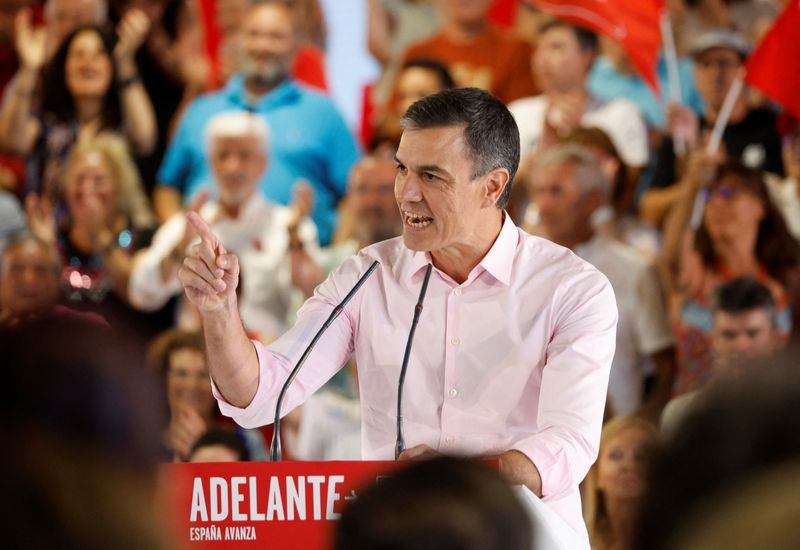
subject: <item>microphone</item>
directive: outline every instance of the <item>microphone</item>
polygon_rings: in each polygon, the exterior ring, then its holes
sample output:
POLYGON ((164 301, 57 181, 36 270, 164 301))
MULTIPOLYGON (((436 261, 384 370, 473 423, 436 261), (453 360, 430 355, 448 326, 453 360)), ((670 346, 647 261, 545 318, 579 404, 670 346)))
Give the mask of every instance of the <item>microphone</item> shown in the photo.
POLYGON ((412 343, 420 315, 423 309, 423 302, 432 270, 432 264, 428 263, 418 300, 414 310, 414 314, 406 346, 399 378, 398 387, 397 410, 397 436, 395 450, 395 461, 405 448, 403 433, 402 398, 405 377, 408 365, 412 343))
POLYGON ((275 411, 274 428, 271 444, 271 462, 281 461, 280 424, 281 419, 280 415, 281 407, 285 394, 289 387, 296 377, 300 369, 317 342, 323 334, 340 314, 345 306, 361 287, 377 267, 380 263, 376 260, 371 265, 341 302, 334 308, 330 315, 311 341, 293 369, 283 386, 279 395, 275 411))

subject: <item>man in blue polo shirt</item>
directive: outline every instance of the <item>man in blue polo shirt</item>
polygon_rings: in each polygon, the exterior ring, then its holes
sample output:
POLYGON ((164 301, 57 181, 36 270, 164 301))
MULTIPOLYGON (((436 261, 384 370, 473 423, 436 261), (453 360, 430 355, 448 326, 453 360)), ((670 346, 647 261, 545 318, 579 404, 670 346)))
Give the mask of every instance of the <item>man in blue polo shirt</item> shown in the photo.
POLYGON ((328 98, 295 83, 289 76, 297 42, 291 15, 285 7, 275 2, 262 2, 251 8, 242 26, 242 55, 239 72, 232 77, 224 89, 200 97, 188 106, 166 154, 158 176, 159 182, 155 192, 155 207, 162 223, 201 189, 213 190, 204 132, 207 121, 218 113, 239 108, 251 110, 266 117, 273 137, 270 154, 270 164, 261 182, 261 188, 267 198, 281 204, 288 204, 292 201, 293 189, 298 180, 307 180, 314 190, 315 202, 311 217, 317 226, 321 245, 328 244, 336 227, 336 205, 345 193, 348 172, 359 156, 355 142, 344 121, 328 98))

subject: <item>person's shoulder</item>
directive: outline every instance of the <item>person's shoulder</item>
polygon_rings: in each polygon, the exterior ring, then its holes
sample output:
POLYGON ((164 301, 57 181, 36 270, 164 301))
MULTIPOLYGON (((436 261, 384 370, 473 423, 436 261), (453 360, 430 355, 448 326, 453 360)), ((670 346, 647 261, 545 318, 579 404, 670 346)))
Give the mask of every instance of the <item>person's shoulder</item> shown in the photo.
POLYGON ((616 122, 620 122, 629 119, 629 117, 636 117, 641 118, 641 111, 637 105, 629 99, 619 97, 609 100, 596 100, 593 110, 596 114, 611 118, 616 122))
POLYGON ((519 228, 518 229, 520 236, 516 262, 526 273, 537 274, 539 277, 531 277, 531 280, 548 281, 552 284, 559 284, 588 276, 607 280, 600 270, 590 263, 580 257, 567 247, 562 246, 542 237, 532 235, 519 228))
POLYGON ((489 25, 489 26, 484 35, 484 39, 489 39, 497 46, 502 48, 526 50, 531 50, 531 46, 530 42, 515 34, 507 31, 494 25, 489 25))
POLYGON ((426 56, 431 54, 431 50, 437 50, 440 48, 447 48, 450 44, 443 32, 439 32, 432 35, 413 42, 408 45, 405 51, 404 58, 408 60, 418 57, 426 56))
POLYGON ((771 129, 775 129, 775 124, 777 117, 774 111, 770 109, 762 107, 758 107, 749 110, 745 119, 744 120, 745 124, 759 125, 771 125, 771 129))
POLYGON ((363 248, 352 255, 344 259, 341 263, 331 274, 337 281, 347 285, 354 283, 356 278, 367 272, 374 262, 378 262, 378 270, 385 279, 388 273, 389 278, 398 278, 413 257, 413 252, 406 248, 401 237, 397 237, 389 240, 379 242, 363 248))
POLYGON ((198 113, 203 113, 211 111, 220 111, 225 109, 228 103, 228 92, 224 88, 222 89, 206 92, 194 98, 188 105, 186 109, 186 117, 198 113))

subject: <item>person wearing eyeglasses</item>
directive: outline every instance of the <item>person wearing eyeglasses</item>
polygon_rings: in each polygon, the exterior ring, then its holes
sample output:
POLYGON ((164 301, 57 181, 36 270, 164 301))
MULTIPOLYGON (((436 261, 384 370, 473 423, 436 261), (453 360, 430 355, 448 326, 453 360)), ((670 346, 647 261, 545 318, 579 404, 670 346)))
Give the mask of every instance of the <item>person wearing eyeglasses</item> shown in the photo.
POLYGON ((785 338, 790 332, 791 324, 786 285, 800 265, 800 247, 788 232, 785 221, 770 199, 762 174, 735 161, 721 162, 721 155, 710 156, 701 150, 691 154, 682 186, 683 190, 666 223, 662 261, 667 285, 668 302, 675 332, 678 355, 678 368, 673 394, 678 395, 699 387, 710 375, 712 364, 710 336, 714 321, 709 299, 718 285, 739 276, 752 276, 772 291, 776 306, 777 330, 785 338), (690 227, 695 198, 699 192, 703 198, 702 219, 695 230, 690 227))

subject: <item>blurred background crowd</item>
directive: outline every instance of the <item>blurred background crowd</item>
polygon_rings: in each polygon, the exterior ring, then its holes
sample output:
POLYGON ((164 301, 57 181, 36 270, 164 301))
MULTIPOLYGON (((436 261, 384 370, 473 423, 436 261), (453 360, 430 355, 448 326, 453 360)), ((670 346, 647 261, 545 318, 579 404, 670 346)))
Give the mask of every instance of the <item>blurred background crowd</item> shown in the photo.
MULTIPOLYGON (((93 441, 131 467, 124 476, 147 474, 149 461, 265 460, 272 427, 244 431, 219 415, 212 395, 198 316, 183 299, 176 272, 197 237, 185 214, 196 211, 241 259, 240 314, 252 337, 268 343, 286 329, 298 308, 330 271, 361 248, 402 233, 393 189, 402 113, 417 99, 451 87, 483 87, 507 103, 519 126, 523 158, 507 213, 524 230, 563 245, 601 270, 612 283, 620 312, 599 460, 584 483, 585 517, 595 549, 683 547, 724 533, 721 494, 744 475, 760 499, 781 486, 769 468, 800 458, 797 353, 791 353, 800 307, 800 129, 797 118, 754 87, 729 96, 750 54, 784 9, 800 9, 788 0, 667 0, 678 57, 678 86, 661 54, 656 69, 661 95, 649 86, 619 43, 518 0, 4 0, 0 12, 0 322, 4 329, 0 360, 20 397, 5 402, 8 435, 21 443, 13 464, 29 473, 8 487, 19 490, 49 470, 37 456, 52 447, 65 465, 87 452, 60 440, 64 433, 93 441), (728 117, 718 148, 707 145, 719 116, 728 117), (120 363, 112 372, 96 366, 104 361, 120 363)), ((325 388, 287 418, 281 434, 288 457, 301 460, 359 459, 360 416, 356 365, 351 362, 325 388)), ((131 478, 109 472, 102 460, 99 472, 120 482, 108 491, 128 491, 131 478)), ((800 480, 797 461, 780 479, 800 480)), ((744 515, 747 503, 724 501, 744 515)), ((151 531, 133 529, 145 542, 151 531)))

